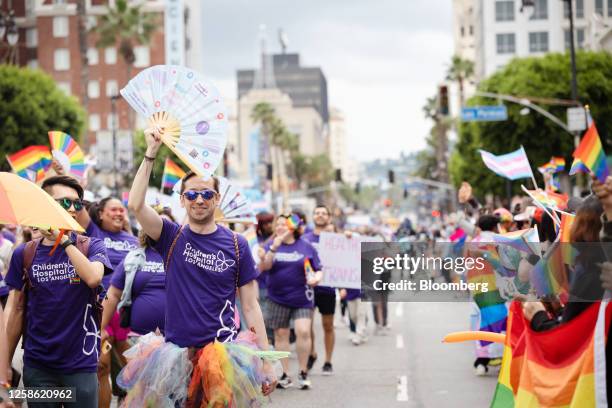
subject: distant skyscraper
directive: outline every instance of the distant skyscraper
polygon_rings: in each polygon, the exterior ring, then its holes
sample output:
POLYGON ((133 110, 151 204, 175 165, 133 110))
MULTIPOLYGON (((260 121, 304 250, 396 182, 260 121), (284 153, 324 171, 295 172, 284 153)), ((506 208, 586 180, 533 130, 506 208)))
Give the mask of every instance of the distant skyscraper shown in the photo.
MULTIPOLYGON (((277 88, 290 96, 294 107, 298 108, 305 107, 312 107, 318 112, 325 123, 329 122, 329 116, 327 90, 327 81, 320 67, 304 67, 300 66, 299 54, 291 54, 278 54, 272 55, 273 80, 277 88)), ((261 80, 270 74, 268 70, 269 64, 269 55, 264 55, 263 65, 267 72, 261 72, 254 70, 241 70, 237 71, 238 91, 238 99, 254 88, 268 88, 265 83, 271 81, 264 81, 263 87, 261 80)))

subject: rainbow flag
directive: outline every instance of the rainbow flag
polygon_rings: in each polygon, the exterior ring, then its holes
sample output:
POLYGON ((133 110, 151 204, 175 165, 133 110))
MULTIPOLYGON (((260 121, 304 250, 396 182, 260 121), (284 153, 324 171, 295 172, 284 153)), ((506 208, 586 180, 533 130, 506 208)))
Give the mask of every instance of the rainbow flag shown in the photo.
POLYGON ((594 122, 593 122, 585 134, 577 149, 574 151, 573 156, 576 159, 580 159, 589 170, 598 178, 601 183, 604 183, 609 174, 609 170, 606 161, 606 157, 602 147, 601 141, 594 122))
POLYGON ((561 210, 567 207, 568 195, 554 192, 550 191, 534 190, 529 190, 525 189, 528 195, 535 201, 537 201, 536 205, 538 204, 554 209, 559 209, 561 210))
POLYGON ((184 177, 186 173, 175 163, 170 159, 166 158, 164 169, 162 177, 162 189, 172 189, 177 182, 184 177))
POLYGON ((296 230, 299 226, 301 221, 298 215, 294 214, 292 214, 287 220, 287 227, 292 230, 296 230))
MULTIPOLYGON (((470 294, 474 300, 480 311, 480 318, 479 327, 472 329, 500 333, 506 330, 506 324, 507 310, 505 305, 505 301, 501 296, 496 284, 496 277, 493 265, 488 260, 484 262, 484 268, 480 269, 475 267, 467 271, 467 277, 468 283, 479 283, 487 285, 487 291, 475 291, 470 294)), ((499 355, 486 355, 490 352, 488 348, 492 343, 487 341, 478 341, 476 346, 477 348, 477 354, 481 357, 499 357, 499 355)))
POLYGON ((52 156, 47 146, 34 145, 23 149, 13 154, 7 156, 7 160, 14 172, 22 177, 29 179, 36 182, 41 181, 52 164, 52 156))
POLYGON ((572 225, 575 219, 574 215, 566 213, 562 213, 561 222, 559 229, 559 241, 562 243, 570 243, 570 237, 572 225))
POLYGON ((243 235, 247 240, 248 244, 251 249, 255 247, 258 243, 256 230, 253 226, 244 232, 243 235))
POLYGON ((574 408, 607 406, 606 393, 605 341, 612 314, 612 309, 607 301, 594 303, 575 318, 551 330, 535 333, 523 315, 521 302, 513 302, 510 307, 502 365, 492 403, 491 408, 520 407, 567 407, 574 408))
POLYGON ((579 173, 589 174, 589 170, 580 159, 576 158, 575 158, 570 169, 569 174, 569 175, 573 175, 579 173))
POLYGON ((537 296, 552 295, 557 295, 568 292, 569 286, 567 275, 567 270, 565 263, 564 254, 562 248, 566 246, 571 247, 568 243, 561 246, 559 242, 555 242, 543 257, 538 261, 530 275, 530 280, 531 286, 536 292, 537 296))
POLYGON ((314 270, 312 266, 309 258, 305 258, 304 261, 304 268, 306 279, 310 279, 311 276, 314 275, 314 270))
POLYGON ((479 150, 484 163, 490 170, 503 177, 513 180, 524 178, 532 178, 533 174, 524 148, 521 146, 520 148, 513 152, 497 156, 489 152, 483 150, 479 150))
POLYGON ((70 135, 60 131, 49 131, 48 134, 53 155, 64 166, 70 165, 66 170, 66 171, 79 178, 83 178, 86 168, 84 154, 79 146, 70 135))
POLYGON ((565 159, 562 157, 557 157, 553 156, 548 162, 537 168, 543 174, 548 172, 553 173, 559 172, 565 170, 565 159))

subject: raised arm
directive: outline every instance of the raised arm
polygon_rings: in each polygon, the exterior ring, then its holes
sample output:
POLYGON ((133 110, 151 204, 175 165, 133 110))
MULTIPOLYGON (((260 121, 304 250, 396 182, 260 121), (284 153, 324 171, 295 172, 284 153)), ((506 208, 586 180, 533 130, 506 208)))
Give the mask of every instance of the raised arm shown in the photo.
POLYGON ((161 145, 161 129, 157 128, 149 128, 145 130, 145 139, 147 144, 144 159, 136 174, 129 194, 128 209, 133 213, 147 235, 157 242, 161 234, 163 224, 160 216, 149 206, 145 205, 145 199, 147 188, 154 163, 155 158, 161 145))

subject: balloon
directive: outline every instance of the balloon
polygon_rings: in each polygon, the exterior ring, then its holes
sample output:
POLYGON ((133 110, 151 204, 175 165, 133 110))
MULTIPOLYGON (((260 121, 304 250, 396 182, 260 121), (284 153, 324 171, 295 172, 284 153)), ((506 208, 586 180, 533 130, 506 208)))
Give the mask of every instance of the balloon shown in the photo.
POLYGON ((442 341, 446 343, 451 343, 476 340, 487 341, 497 343, 504 343, 506 335, 502 333, 497 333, 485 331, 463 331, 459 332, 455 332, 447 334, 442 341))

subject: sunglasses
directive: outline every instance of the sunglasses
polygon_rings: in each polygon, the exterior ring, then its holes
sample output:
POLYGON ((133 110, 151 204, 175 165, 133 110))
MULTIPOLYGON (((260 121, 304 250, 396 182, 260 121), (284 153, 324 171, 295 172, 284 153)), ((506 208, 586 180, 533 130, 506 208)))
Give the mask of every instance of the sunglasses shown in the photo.
POLYGON ((191 190, 185 191, 183 194, 186 199, 190 201, 194 201, 197 199, 198 195, 200 196, 206 201, 213 199, 215 197, 216 193, 215 191, 206 189, 208 190, 197 191, 193 190, 191 190))
POLYGON ((82 210, 83 206, 83 202, 79 199, 72 200, 68 198, 62 198, 60 199, 56 199, 56 200, 60 205, 63 209, 68 210, 72 207, 77 211, 78 211, 82 210))

